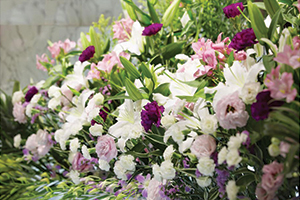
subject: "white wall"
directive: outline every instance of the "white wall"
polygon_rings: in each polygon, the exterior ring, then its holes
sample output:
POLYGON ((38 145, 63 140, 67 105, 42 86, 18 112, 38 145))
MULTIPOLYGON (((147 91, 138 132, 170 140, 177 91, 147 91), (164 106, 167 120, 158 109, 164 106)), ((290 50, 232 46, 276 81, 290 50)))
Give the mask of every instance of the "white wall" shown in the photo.
POLYGON ((36 69, 36 54, 40 55, 44 53, 51 55, 47 48, 47 40, 54 42, 68 38, 73 41, 77 41, 81 32, 87 32, 92 22, 96 22, 101 14, 104 14, 106 17, 113 16, 117 17, 122 12, 121 5, 119 0, 0 0, 0 11, 1 15, 0 22, 0 88, 8 94, 11 94, 14 81, 19 79, 22 88, 29 84, 31 78, 36 82, 46 78, 46 72, 36 69))

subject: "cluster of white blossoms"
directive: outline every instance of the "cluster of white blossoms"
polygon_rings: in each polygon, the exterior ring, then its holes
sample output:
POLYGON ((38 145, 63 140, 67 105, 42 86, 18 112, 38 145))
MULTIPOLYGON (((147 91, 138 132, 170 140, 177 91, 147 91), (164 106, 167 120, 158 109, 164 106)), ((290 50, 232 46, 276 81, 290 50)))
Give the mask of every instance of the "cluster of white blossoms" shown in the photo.
POLYGON ((130 174, 134 172, 136 168, 135 167, 136 163, 134 161, 134 157, 131 155, 123 155, 121 156, 120 156, 119 160, 115 162, 114 171, 115 175, 116 173, 117 178, 124 180, 127 180, 127 174, 130 174))

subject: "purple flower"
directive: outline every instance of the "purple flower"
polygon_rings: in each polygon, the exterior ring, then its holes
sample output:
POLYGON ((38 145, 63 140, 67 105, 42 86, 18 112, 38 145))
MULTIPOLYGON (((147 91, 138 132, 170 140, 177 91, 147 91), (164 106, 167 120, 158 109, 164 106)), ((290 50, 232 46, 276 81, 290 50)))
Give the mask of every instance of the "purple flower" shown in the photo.
POLYGON ((271 107, 278 107, 283 105, 285 103, 282 101, 271 101, 272 99, 270 95, 270 91, 269 90, 265 90, 257 94, 256 99, 257 101, 251 105, 251 114, 253 118, 257 121, 262 120, 268 118, 269 113, 271 110, 270 106, 271 107))
POLYGON ((236 49, 238 51, 243 50, 247 47, 251 46, 259 42, 255 41, 256 37, 252 28, 247 28, 249 29, 245 29, 235 35, 232 40, 228 47, 231 48, 236 49))
POLYGON ((219 187, 220 197, 223 197, 226 191, 225 186, 226 184, 225 183, 227 180, 229 176, 229 172, 226 170, 220 170, 216 168, 216 171, 218 175, 216 179, 218 187, 219 187))
MULTIPOLYGON (((107 107, 102 107, 104 108, 100 109, 99 115, 103 120, 103 122, 105 122, 108 114, 106 113, 110 111, 109 110, 107 107)), ((95 121, 96 120, 91 120, 91 124, 92 126, 96 124, 97 123, 98 124, 102 124, 95 121)))
POLYGON ((30 101, 34 95, 38 93, 38 89, 34 86, 30 87, 30 88, 27 92, 25 96, 25 98, 26 102, 30 102, 30 101))
POLYGON ((238 3, 232 4, 227 6, 223 8, 223 11, 226 17, 229 18, 233 18, 241 14, 239 10, 237 8, 238 6, 241 10, 242 11, 244 10, 243 3, 239 2, 238 3))
POLYGON ((88 46, 82 53, 79 57, 79 61, 82 62, 87 61, 94 56, 95 51, 95 47, 93 46, 88 46))
POLYGON ((162 106, 158 106, 157 102, 156 101, 152 101, 154 102, 148 103, 148 104, 144 106, 145 110, 142 110, 141 115, 142 121, 141 123, 144 128, 146 132, 150 129, 151 129, 152 124, 154 124, 158 127, 159 127, 161 119, 161 113, 163 113, 164 109, 164 107, 162 106))
POLYGON ((162 24, 155 23, 150 25, 146 27, 145 27, 142 33, 143 36, 150 36, 154 35, 160 31, 163 25, 164 24, 162 24))

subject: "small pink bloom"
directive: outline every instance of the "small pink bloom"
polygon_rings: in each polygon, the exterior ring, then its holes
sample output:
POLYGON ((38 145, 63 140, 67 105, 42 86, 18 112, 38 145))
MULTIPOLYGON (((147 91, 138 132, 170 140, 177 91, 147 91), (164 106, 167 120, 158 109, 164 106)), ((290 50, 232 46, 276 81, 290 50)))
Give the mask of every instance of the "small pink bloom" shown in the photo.
MULTIPOLYGON (((285 44, 283 52, 278 53, 276 58, 274 58, 274 60, 280 63, 286 64, 290 66, 294 69, 296 69, 300 67, 300 48, 298 49, 295 48, 293 51, 291 47, 292 46, 286 45, 285 44)), ((296 44, 297 48, 298 47, 297 45, 297 41, 296 44)))
POLYGON ((295 36, 293 39, 293 46, 295 50, 299 50, 300 48, 300 37, 299 36, 295 36))
POLYGON ((65 53, 67 53, 72 49, 76 47, 76 42, 72 41, 71 41, 68 39, 66 39, 62 45, 62 47, 65 53))
POLYGON ((222 34, 221 32, 218 36, 217 40, 216 42, 211 44, 211 47, 215 50, 219 51, 220 52, 224 52, 224 51, 227 47, 226 43, 228 42, 230 38, 228 37, 224 38, 226 39, 221 40, 223 32, 222 34))
MULTIPOLYGON (((120 60, 116 53, 117 52, 112 51, 111 53, 104 55, 104 57, 102 61, 98 62, 97 67, 100 70, 104 71, 108 73, 111 72, 111 71, 115 65, 117 65, 122 68, 123 68, 123 65, 122 65, 120 60)), ((121 52, 119 56, 122 56, 126 58, 127 59, 129 59, 130 55, 130 54, 123 52, 121 52)))
POLYGON ((44 62, 48 63, 50 62, 50 64, 54 64, 54 60, 52 60, 50 61, 50 60, 45 53, 41 55, 41 56, 40 58, 37 54, 36 57, 36 61, 37 69, 44 70, 42 71, 47 71, 47 69, 39 62, 44 62))
POLYGON ((132 28, 134 21, 129 17, 128 16, 125 20, 124 18, 119 21, 115 21, 115 25, 114 23, 113 28, 114 35, 113 39, 118 39, 120 43, 121 42, 124 42, 128 40, 131 34, 132 28))
POLYGON ((96 68, 96 64, 94 63, 92 63, 91 66, 91 68, 89 72, 88 71, 87 79, 100 79, 100 71, 96 68))
POLYGON ((273 174, 272 175, 274 176, 280 174, 283 170, 283 164, 281 163, 279 163, 275 161, 273 161, 273 162, 267 165, 264 165, 263 170, 262 168, 263 173, 273 174))
POLYGON ((81 172, 85 172, 89 171, 93 169, 93 166, 88 159, 84 158, 82 154, 79 152, 77 152, 74 157, 72 163, 72 168, 75 170, 77 170, 81 172))
POLYGON ((242 50, 243 51, 234 52, 234 58, 239 61, 241 61, 246 60, 247 56, 247 53, 246 52, 242 50))
POLYGON ((286 157, 286 153, 287 155, 289 153, 290 145, 289 143, 282 141, 280 143, 280 154, 284 157, 286 157))
POLYGON ((226 129, 234 129, 238 127, 242 127, 246 125, 248 120, 249 116, 246 110, 245 111, 246 108, 244 102, 239 98, 238 93, 239 92, 233 92, 235 93, 226 96, 217 102, 216 109, 216 116, 221 126, 226 129))
POLYGON ((261 185, 261 183, 259 183, 256 188, 255 194, 256 194, 258 200, 274 200, 275 194, 273 193, 268 193, 261 185))
POLYGON ((216 142, 214 138, 212 136, 208 135, 199 135, 201 136, 197 136, 190 149, 193 154, 199 159, 202 157, 208 157, 215 151, 216 147, 216 142))
POLYGON ((282 163, 278 163, 275 161, 271 162, 273 163, 264 166, 262 171, 263 171, 262 181, 261 186, 262 186, 264 190, 266 190, 268 194, 275 194, 275 193, 281 185, 283 182, 284 175, 282 174, 281 174, 283 170, 283 165, 282 163))
POLYGON ((212 49, 212 42, 209 38, 205 43, 205 39, 204 38, 200 38, 198 41, 198 42, 192 44, 192 47, 196 54, 197 55, 190 56, 194 59, 202 59, 203 57, 204 52, 208 50, 212 49))
POLYGON ((96 147, 96 152, 99 158, 100 159, 104 160, 108 162, 109 162, 114 158, 117 156, 117 152, 116 145, 113 138, 109 135, 99 136, 98 141, 96 147))
POLYGON ((51 53, 52 57, 55 58, 60 54, 62 48, 65 54, 66 53, 70 51, 71 49, 76 47, 76 42, 72 41, 71 41, 68 39, 66 39, 64 43, 61 41, 56 42, 51 45, 53 46, 49 46, 48 49, 51 53))
POLYGON ((215 50, 211 49, 204 51, 203 54, 203 61, 207 63, 208 66, 210 66, 215 69, 217 64, 217 58, 216 60, 215 50))
POLYGON ((13 115, 15 119, 15 121, 20 122, 18 123, 23 123, 23 124, 27 122, 27 120, 25 114, 25 107, 22 107, 24 106, 20 103, 22 102, 18 102, 14 104, 13 109, 13 115))

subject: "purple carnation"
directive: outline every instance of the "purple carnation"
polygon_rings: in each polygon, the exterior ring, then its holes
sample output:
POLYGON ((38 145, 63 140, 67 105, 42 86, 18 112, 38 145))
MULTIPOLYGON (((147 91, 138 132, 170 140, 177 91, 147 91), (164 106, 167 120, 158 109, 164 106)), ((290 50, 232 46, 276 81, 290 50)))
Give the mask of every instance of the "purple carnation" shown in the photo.
POLYGON ((145 27, 142 33, 143 36, 150 36, 154 35, 160 31, 163 25, 164 24, 162 24, 155 23, 150 25, 146 27, 145 27))
POLYGON ((282 101, 274 101, 270 102, 272 99, 270 95, 270 91, 268 89, 257 94, 256 99, 257 101, 251 105, 251 114, 253 118, 257 121, 266 119, 266 117, 267 119, 270 111, 271 111, 270 107, 278 107, 283 105, 285 103, 282 101))
POLYGON ((82 53, 79 57, 79 61, 82 62, 87 61, 94 56, 95 51, 95 47, 93 46, 88 46, 82 53))
POLYGON ((237 8, 238 6, 241 10, 242 12, 244 9, 243 3, 239 2, 237 3, 235 3, 227 6, 223 8, 223 11, 226 17, 229 18, 233 18, 241 14, 239 10, 237 8))
POLYGON ((150 129, 151 129, 152 124, 154 124, 158 127, 159 127, 161 119, 161 113, 163 113, 164 109, 164 107, 162 106, 158 106, 157 102, 156 101, 152 101, 154 102, 148 103, 148 104, 144 106, 145 110, 142 110, 141 115, 142 122, 141 123, 144 128, 146 132, 150 129))
MULTIPOLYGON (((100 109, 99 115, 103 120, 103 122, 105 122, 107 118, 108 113, 106 113, 110 111, 109 110, 107 107, 102 107, 104 108, 100 109)), ((98 124, 102 124, 100 123, 98 123, 95 121, 96 120, 91 120, 91 124, 92 126, 96 124, 96 123, 98 124)))
POLYGON ((30 88, 27 92, 25 96, 25 98, 26 102, 30 102, 30 101, 34 95, 38 93, 38 89, 34 86, 30 87, 30 88))
POLYGON ((245 29, 235 35, 232 40, 228 47, 231 48, 236 49, 238 51, 243 50, 247 47, 251 46, 259 42, 255 41, 256 37, 252 28, 247 28, 249 29, 245 29))

